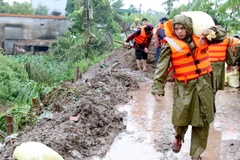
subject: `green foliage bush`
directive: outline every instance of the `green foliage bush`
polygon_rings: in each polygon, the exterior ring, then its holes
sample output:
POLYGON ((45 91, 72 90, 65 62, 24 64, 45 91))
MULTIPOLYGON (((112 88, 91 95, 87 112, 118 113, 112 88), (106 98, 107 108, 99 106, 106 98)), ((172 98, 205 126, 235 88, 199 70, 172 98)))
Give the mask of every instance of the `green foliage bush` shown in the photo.
POLYGON ((69 71, 69 65, 71 64, 64 61, 59 61, 56 59, 52 58, 47 55, 32 55, 34 56, 26 55, 19 55, 17 56, 12 56, 12 58, 13 58, 21 64, 25 66, 28 73, 29 79, 34 81, 42 85, 43 84, 54 85, 54 84, 63 80, 69 80, 69 78, 73 76, 69 71))
POLYGON ((28 79, 27 73, 26 72, 23 66, 13 60, 8 58, 8 57, 1 54, 0 55, 0 92, 0 101, 12 101, 20 94, 21 90, 24 86, 28 79))

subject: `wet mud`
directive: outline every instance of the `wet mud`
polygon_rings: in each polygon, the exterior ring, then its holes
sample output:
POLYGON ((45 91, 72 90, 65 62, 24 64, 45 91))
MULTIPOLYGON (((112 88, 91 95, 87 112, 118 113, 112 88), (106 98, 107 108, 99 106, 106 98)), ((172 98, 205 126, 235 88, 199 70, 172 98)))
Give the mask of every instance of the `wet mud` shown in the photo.
MULTIPOLYGON (((132 100, 127 104, 118 107, 120 111, 126 111, 128 114, 124 121, 127 126, 127 130, 119 135, 115 140, 109 152, 102 158, 97 158, 100 160, 120 160, 124 159, 153 160, 190 160, 189 152, 190 148, 191 127, 189 127, 185 137, 185 141, 180 152, 176 154, 171 151, 171 144, 174 137, 174 133, 171 122, 172 100, 172 84, 168 83, 166 87, 166 95, 161 103, 156 102, 154 98, 151 94, 151 86, 152 82, 142 83, 141 82, 139 90, 128 93, 132 96, 132 100)), ((239 103, 240 105, 240 92, 236 89, 226 87, 225 91, 219 91, 216 98, 217 112, 215 117, 215 121, 211 124, 210 128, 208 144, 207 150, 202 154, 203 160, 239 160, 240 148, 240 131, 239 133, 240 125, 238 121, 240 113, 239 103)))

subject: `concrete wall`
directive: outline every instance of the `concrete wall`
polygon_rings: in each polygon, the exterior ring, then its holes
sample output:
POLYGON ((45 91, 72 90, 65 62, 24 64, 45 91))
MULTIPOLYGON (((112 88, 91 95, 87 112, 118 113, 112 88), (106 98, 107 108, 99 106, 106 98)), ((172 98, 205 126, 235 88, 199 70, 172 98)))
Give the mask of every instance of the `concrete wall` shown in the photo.
POLYGON ((49 11, 49 15, 51 15, 51 12, 55 11, 60 12, 61 12, 61 15, 64 16, 65 16, 65 10, 67 2, 67 0, 31 0, 31 1, 33 8, 37 8, 39 4, 44 5, 46 5, 48 7, 49 11))
MULTIPOLYGON (((70 21, 65 17, 51 16, 42 16, 20 15, 8 15, 0 14, 0 44, 3 44, 3 42, 7 42, 12 43, 22 39, 57 39, 58 36, 62 36, 68 29, 70 25, 70 21)), ((11 49, 11 44, 4 44, 6 50, 9 50, 9 46, 11 49)))

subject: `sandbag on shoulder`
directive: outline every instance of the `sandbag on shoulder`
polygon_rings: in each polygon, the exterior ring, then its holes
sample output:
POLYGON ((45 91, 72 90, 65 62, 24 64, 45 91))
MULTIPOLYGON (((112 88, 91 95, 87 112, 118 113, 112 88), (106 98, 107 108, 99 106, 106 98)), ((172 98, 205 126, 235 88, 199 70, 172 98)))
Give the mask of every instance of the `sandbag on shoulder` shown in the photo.
POLYGON ((204 12, 200 11, 188 11, 184 12, 181 12, 181 14, 183 14, 188 17, 192 19, 193 27, 193 34, 199 37, 200 37, 203 30, 209 28, 213 26, 215 26, 214 22, 211 16, 204 12))

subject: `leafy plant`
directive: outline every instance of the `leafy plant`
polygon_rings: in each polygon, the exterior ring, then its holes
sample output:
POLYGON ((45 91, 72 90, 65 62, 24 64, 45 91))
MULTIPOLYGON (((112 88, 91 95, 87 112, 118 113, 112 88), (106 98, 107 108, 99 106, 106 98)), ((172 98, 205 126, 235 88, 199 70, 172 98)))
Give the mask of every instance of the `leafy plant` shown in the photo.
MULTIPOLYGON (((16 131, 20 129, 21 128, 23 128, 23 124, 25 127, 26 125, 25 121, 24 123, 22 123, 24 118, 28 113, 31 108, 30 105, 26 105, 26 104, 24 105, 15 105, 15 106, 11 108, 5 113, 0 114, 0 130, 5 131, 6 131, 5 126, 5 115, 12 115, 14 124, 14 131, 16 131)), ((37 122, 35 121, 37 120, 33 120, 34 121, 33 123, 37 122)), ((27 122, 29 125, 30 123, 30 121, 27 122)))
POLYGON ((0 55, 0 64, 1 62, 0 69, 0 91, 1 89, 0 96, 0 100, 3 101, 12 101, 17 97, 27 80, 28 79, 27 74, 23 66, 19 64, 15 61, 1 54, 0 55))

